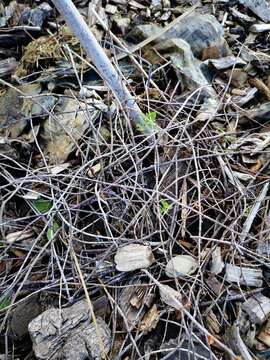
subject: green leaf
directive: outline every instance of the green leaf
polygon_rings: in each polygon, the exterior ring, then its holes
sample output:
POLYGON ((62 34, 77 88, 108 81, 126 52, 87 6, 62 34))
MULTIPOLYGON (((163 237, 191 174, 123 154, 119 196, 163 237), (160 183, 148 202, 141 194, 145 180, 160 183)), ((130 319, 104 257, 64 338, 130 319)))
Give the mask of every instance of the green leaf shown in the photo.
POLYGON ((34 206, 39 213, 43 214, 47 212, 51 209, 53 205, 51 201, 50 200, 42 199, 38 199, 33 202, 33 204, 34 206))
POLYGON ((46 237, 47 235, 47 240, 50 241, 54 238, 54 232, 52 228, 50 228, 47 230, 46 237))
POLYGON ((47 239, 49 241, 53 240, 54 237, 56 232, 59 228, 60 227, 58 223, 55 221, 53 221, 53 225, 49 227, 46 233, 47 239))
POLYGON ((0 311, 2 311, 11 304, 11 297, 7 296, 3 298, 0 302, 0 311))
POLYGON ((160 202, 160 211, 162 215, 166 214, 168 211, 170 207, 169 203, 164 199, 161 199, 160 202))

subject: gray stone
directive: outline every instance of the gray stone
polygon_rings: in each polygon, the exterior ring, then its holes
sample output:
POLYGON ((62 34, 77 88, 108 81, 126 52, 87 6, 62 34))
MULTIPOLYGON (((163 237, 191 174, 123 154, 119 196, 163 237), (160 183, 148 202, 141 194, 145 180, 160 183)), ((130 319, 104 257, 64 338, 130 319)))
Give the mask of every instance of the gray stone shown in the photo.
MULTIPOLYGON (((178 39, 183 39, 189 44, 195 57, 200 57, 204 49, 215 47, 219 50, 220 56, 225 56, 229 55, 228 47, 223 37, 224 32, 222 25, 218 22, 214 16, 207 14, 204 15, 195 13, 183 19, 160 37, 157 37, 155 42, 158 44, 165 40, 178 39)), ((162 29, 155 25, 138 25, 127 35, 127 41, 132 41, 139 42, 157 33, 162 29)))
MULTIPOLYGON (((87 302, 83 300, 71 306, 61 310, 61 309, 52 308, 46 311, 31 321, 28 328, 33 344, 33 350, 37 359, 50 359, 55 360, 61 358, 68 360, 78 360, 87 358, 99 360, 103 357, 98 339, 98 336, 94 322, 91 322, 91 318, 87 302)), ((100 337, 103 344, 105 353, 109 352, 111 345, 111 332, 107 325, 100 317, 96 318, 100 337)))

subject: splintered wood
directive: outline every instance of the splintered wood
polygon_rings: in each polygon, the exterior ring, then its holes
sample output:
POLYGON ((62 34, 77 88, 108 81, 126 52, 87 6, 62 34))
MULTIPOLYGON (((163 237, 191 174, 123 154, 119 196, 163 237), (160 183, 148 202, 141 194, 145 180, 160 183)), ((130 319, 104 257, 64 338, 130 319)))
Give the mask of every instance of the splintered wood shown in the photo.
POLYGON ((267 297, 261 294, 257 294, 252 297, 249 298, 243 305, 243 309, 249 316, 252 322, 256 324, 260 324, 264 323, 270 314, 270 299, 267 297))
POLYGON ((230 264, 226 264, 226 280, 229 282, 237 283, 248 286, 255 287, 261 287, 263 283, 262 270, 257 268, 255 268, 243 267, 230 264))

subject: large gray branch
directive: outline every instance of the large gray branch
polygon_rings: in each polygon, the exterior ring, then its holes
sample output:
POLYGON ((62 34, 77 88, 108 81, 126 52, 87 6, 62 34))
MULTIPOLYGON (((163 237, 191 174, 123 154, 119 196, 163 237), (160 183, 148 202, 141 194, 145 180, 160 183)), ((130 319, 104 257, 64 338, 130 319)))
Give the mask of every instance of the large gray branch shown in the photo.
MULTIPOLYGON (((71 0, 53 0, 54 4, 60 13, 65 19, 67 24, 75 35, 79 40, 82 46, 98 70, 100 75, 107 84, 123 108, 127 113, 132 123, 136 125, 143 125, 143 117, 139 107, 126 87, 100 45, 75 6, 71 0)), ((151 129, 145 129, 147 133, 151 131, 151 129)))

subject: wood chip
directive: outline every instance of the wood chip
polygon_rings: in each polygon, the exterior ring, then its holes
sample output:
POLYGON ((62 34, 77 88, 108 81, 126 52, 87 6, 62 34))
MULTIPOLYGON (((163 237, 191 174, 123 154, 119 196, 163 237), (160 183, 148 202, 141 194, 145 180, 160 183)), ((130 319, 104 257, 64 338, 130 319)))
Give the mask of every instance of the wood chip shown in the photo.
POLYGON ((270 318, 269 318, 266 324, 263 329, 259 334, 257 337, 259 340, 263 342, 266 346, 270 348, 270 318))
POLYGON ((159 310, 158 312, 157 306, 155 303, 146 314, 142 320, 138 330, 148 332, 152 330, 156 327, 158 320, 159 310))
POLYGON ((172 278, 177 277, 182 277, 188 275, 190 275, 195 272, 198 267, 198 263, 197 262, 192 256, 186 255, 180 255, 173 257, 167 264, 165 270, 167 276, 172 278))
POLYGON ((154 256, 150 247, 148 246, 136 244, 129 244, 117 250, 117 252, 114 259, 116 264, 117 271, 131 271, 139 269, 148 268, 155 260, 154 256))
POLYGON ((177 310, 182 310, 183 308, 183 306, 181 302, 182 298, 180 293, 171 287, 167 285, 160 284, 159 287, 160 296, 162 301, 166 304, 176 309, 177 310))
POLYGON ((243 309, 249 316, 251 321, 255 323, 256 324, 261 324, 267 319, 270 314, 270 299, 267 297, 259 293, 260 294, 256 294, 248 299, 243 305, 243 309))
POLYGON ((268 100, 270 100, 270 90, 267 85, 265 85, 263 81, 259 79, 255 78, 249 80, 250 85, 251 85, 257 88, 262 95, 268 100))
POLYGON ((256 24, 252 25, 249 29, 249 31, 253 32, 254 33, 260 33, 268 31, 270 31, 270 24, 256 24))
POLYGON ((87 175, 91 178, 93 178, 96 174, 100 172, 101 168, 101 163, 97 163, 97 164, 93 166, 87 171, 87 175))
POLYGON ((230 264, 226 264, 226 280, 229 282, 237 283, 248 286, 257 287, 261 287, 263 283, 262 276, 262 270, 248 267, 243 267, 230 264))
POLYGON ((224 263, 222 260, 221 252, 221 248, 219 247, 217 247, 212 253, 212 261, 210 271, 214 274, 218 274, 222 271, 224 267, 224 263))
POLYGON ((239 65, 243 66, 246 65, 246 62, 240 58, 232 55, 230 56, 229 56, 217 59, 211 59, 208 61, 209 65, 213 66, 216 70, 222 70, 230 68, 234 66, 239 65))

